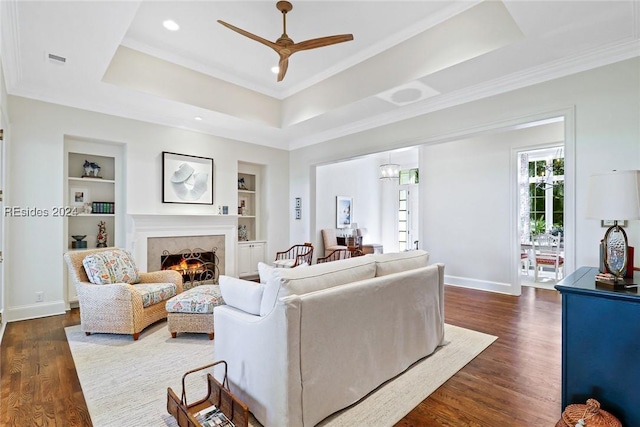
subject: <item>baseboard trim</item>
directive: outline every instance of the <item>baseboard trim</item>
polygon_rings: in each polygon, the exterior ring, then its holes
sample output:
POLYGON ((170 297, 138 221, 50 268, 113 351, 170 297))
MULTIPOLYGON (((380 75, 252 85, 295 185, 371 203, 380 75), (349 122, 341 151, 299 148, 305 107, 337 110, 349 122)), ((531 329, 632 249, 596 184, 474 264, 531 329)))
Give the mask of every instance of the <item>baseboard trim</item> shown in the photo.
POLYGON ((26 305, 8 308, 5 311, 4 322, 11 322, 18 321, 63 314, 66 312, 66 305, 64 301, 54 301, 52 302, 48 302, 26 305))
POLYGON ((469 278, 445 275, 445 284, 450 285, 467 288, 488 291, 512 295, 518 295, 521 293, 515 291, 514 286, 508 283, 503 283, 469 278))

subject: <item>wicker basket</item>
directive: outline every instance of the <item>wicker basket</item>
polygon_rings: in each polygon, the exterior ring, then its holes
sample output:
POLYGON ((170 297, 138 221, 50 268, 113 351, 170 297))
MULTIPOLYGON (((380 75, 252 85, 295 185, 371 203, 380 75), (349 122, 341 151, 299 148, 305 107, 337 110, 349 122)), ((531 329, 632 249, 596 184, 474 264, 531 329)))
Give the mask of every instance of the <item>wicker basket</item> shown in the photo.
POLYGON ((580 426, 579 421, 580 419, 584 420, 584 427, 623 427, 618 419, 608 412, 601 409, 598 401, 594 399, 588 399, 586 404, 574 404, 568 405, 562 414, 562 418, 558 422, 555 427, 571 427, 580 426))

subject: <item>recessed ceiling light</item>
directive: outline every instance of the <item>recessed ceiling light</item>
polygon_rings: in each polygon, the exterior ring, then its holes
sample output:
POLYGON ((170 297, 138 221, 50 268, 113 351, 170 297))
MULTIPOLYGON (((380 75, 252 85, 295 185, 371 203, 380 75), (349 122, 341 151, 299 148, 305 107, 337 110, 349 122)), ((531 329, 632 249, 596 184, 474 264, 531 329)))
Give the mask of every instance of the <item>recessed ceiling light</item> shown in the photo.
POLYGON ((202 117, 197 116, 193 118, 197 121, 201 121, 202 119, 202 117))
POLYGON ((275 74, 277 74, 279 71, 279 66, 275 66, 271 68, 271 72, 275 74))
POLYGON ((164 22, 163 20, 163 25, 167 30, 172 31, 178 31, 180 27, 179 26, 175 21, 171 20, 165 20, 164 22))

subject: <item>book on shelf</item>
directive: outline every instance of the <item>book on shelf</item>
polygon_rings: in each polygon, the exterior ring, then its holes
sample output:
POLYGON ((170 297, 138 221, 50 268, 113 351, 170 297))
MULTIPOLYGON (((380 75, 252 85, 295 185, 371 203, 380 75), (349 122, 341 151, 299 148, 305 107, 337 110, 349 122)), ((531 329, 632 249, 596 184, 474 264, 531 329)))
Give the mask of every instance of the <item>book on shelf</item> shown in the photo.
POLYGON ((91 213, 96 214, 114 214, 114 202, 92 202, 92 209, 91 213))
POLYGON ((233 423, 214 405, 213 405, 194 414, 194 416, 199 423, 204 427, 235 427, 233 423))

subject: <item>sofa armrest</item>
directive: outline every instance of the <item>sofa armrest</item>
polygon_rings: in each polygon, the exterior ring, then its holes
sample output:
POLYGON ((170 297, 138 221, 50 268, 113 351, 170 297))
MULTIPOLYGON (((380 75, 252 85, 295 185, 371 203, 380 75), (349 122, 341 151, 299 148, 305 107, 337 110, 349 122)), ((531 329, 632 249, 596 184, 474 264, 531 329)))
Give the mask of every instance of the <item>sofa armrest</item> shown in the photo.
POLYGON ((80 302, 100 302, 104 303, 114 301, 132 301, 132 294, 137 294, 134 287, 126 283, 118 283, 103 285, 96 285, 89 282, 76 282, 76 289, 80 302))
POLYGON ((140 283, 174 283, 176 286, 176 293, 178 294, 183 292, 183 279, 181 274, 174 270, 159 270, 161 271, 149 272, 140 272, 140 283))
MULTIPOLYGON (((232 392, 248 405, 254 415, 265 427, 289 425, 301 425, 302 413, 301 395, 299 391, 300 379, 300 362, 298 342, 300 317, 299 300, 298 296, 292 296, 278 302, 276 308, 266 316, 252 315, 236 308, 228 306, 219 306, 214 308, 214 353, 217 360, 226 360, 228 365, 228 378, 232 392), (297 383, 298 388, 290 386, 297 383)), ((221 368, 215 368, 215 376, 220 380, 222 376, 221 368)))

